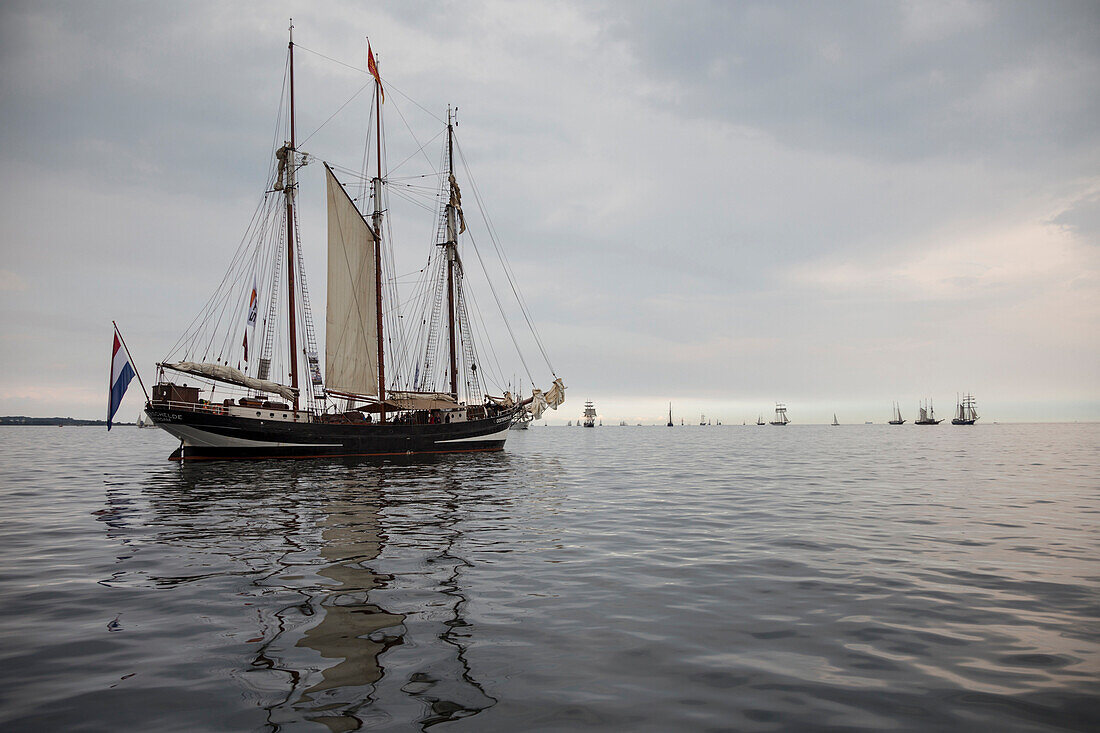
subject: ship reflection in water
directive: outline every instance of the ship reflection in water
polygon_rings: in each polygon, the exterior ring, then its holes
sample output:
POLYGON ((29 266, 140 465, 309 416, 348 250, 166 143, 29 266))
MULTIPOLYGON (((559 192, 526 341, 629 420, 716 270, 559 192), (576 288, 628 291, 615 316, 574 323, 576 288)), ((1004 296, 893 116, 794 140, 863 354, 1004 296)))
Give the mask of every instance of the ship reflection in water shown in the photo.
POLYGON ((462 524, 471 504, 466 482, 478 483, 476 474, 492 469, 469 460, 440 458, 409 465, 388 463, 263 464, 257 477, 241 465, 183 466, 174 484, 152 487, 153 515, 165 524, 157 539, 191 565, 210 565, 210 557, 221 557, 224 573, 152 578, 159 589, 198 581, 215 607, 225 602, 226 595, 238 600, 235 620, 214 615, 210 617, 226 623, 249 620, 238 635, 249 634, 242 649, 253 658, 241 658, 233 674, 257 696, 271 726, 279 727, 307 720, 337 732, 404 722, 423 728, 476 714, 496 703, 477 680, 466 658, 469 625, 462 614, 467 603, 461 575, 471 565, 461 557, 462 524), (219 586, 236 577, 237 593, 208 587, 216 576, 219 586), (410 479, 431 486, 426 492, 409 490, 410 479), (400 473, 398 488, 387 485, 387 476, 400 473))

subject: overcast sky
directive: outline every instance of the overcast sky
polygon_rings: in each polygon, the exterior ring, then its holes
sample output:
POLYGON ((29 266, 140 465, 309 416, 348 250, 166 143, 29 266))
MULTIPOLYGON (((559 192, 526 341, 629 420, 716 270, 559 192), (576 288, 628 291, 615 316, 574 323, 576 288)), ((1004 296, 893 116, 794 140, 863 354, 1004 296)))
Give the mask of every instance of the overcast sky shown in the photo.
MULTIPOLYGON (((654 422, 673 400, 677 415, 751 421, 784 400, 794 422, 886 420, 896 399, 910 418, 926 396, 948 415, 957 391, 973 391, 987 420, 1100 420, 1100 5, 1096 2, 385 2, 0 2, 0 162, 3 178, 0 278, 0 414, 104 416, 112 320, 118 320, 145 380, 208 298, 242 236, 266 181, 291 15, 298 45, 299 131, 314 131, 364 83, 363 76, 316 54, 365 67, 365 35, 381 58, 392 141, 407 121, 422 143, 439 124, 399 92, 444 118, 447 103, 459 106, 461 143, 569 401, 550 421, 574 420, 591 398, 606 421, 654 422)), ((314 310, 324 313, 324 230, 320 166, 303 172, 303 230, 314 310)), ((327 160, 357 167, 367 119, 352 106, 302 147, 327 160)), ((416 262, 426 253, 432 220, 403 226, 416 262)), ((120 417, 133 420, 142 401, 135 381, 120 417)))

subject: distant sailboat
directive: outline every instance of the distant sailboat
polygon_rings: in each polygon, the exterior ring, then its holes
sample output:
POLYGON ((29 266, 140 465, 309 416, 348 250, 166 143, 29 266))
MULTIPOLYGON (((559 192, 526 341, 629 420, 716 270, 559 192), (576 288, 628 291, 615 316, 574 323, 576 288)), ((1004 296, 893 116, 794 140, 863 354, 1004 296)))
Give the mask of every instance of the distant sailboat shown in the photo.
POLYGON ((707 425, 705 414, 700 416, 700 426, 704 426, 707 425))
POLYGON ((786 405, 777 402, 775 412, 775 420, 771 421, 771 425, 776 425, 783 426, 788 425, 790 421, 786 414, 786 405))
POLYGON ((973 425, 976 420, 981 418, 976 411, 976 403, 972 394, 964 394, 961 399, 957 399, 956 415, 952 420, 952 425, 973 425))
POLYGON ((893 402, 893 416, 889 423, 891 425, 903 425, 906 421, 901 417, 900 407, 897 402, 893 402))
POLYGON ((758 418, 756 425, 761 426, 766 425, 766 423, 763 417, 762 413, 761 413, 758 418))
POLYGON ((669 408, 669 417, 667 425, 669 427, 673 427, 674 425, 672 417, 672 406, 670 401, 669 408))
POLYGON ((916 425, 937 425, 942 422, 942 419, 936 421, 934 414, 934 408, 932 404, 930 399, 924 406, 919 407, 918 419, 914 421, 916 425))
POLYGON ((839 426, 839 422, 838 421, 835 413, 834 412, 833 419, 833 420, 831 424, 833 426, 839 426))

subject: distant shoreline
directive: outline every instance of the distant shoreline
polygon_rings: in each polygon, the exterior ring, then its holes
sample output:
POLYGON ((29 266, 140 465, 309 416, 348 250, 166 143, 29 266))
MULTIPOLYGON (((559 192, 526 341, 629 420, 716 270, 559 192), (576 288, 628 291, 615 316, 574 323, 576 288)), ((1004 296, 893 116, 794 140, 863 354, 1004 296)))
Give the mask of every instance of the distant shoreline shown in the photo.
MULTIPOLYGON (((17 416, 0 416, 0 425, 33 426, 106 426, 106 420, 93 420, 77 419, 69 417, 39 417, 17 416)), ((113 426, 117 425, 136 426, 135 422, 112 422, 113 426)))

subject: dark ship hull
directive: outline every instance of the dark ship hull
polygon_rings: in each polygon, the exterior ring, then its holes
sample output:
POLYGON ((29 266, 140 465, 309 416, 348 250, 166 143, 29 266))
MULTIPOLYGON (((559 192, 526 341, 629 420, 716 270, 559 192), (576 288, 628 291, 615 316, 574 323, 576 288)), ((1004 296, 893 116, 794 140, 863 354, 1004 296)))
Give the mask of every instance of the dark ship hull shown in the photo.
POLYGON ((966 419, 956 418, 952 420, 952 425, 975 425, 975 419, 966 419))
POLYGON ((503 449, 514 410, 509 410, 484 418, 451 423, 379 422, 336 422, 314 421, 304 413, 297 413, 301 418, 295 421, 293 412, 274 412, 259 418, 228 414, 217 414, 216 409, 202 404, 194 409, 176 406, 169 407, 151 403, 146 412, 157 426, 181 440, 181 445, 171 456, 171 460, 294 458, 378 456, 498 451, 503 449))
POLYGON ((891 425, 901 425, 905 423, 905 420, 892 420, 888 422, 891 425))
POLYGON ((940 420, 918 420, 913 424, 920 425, 937 425, 943 422, 941 418, 940 420))

